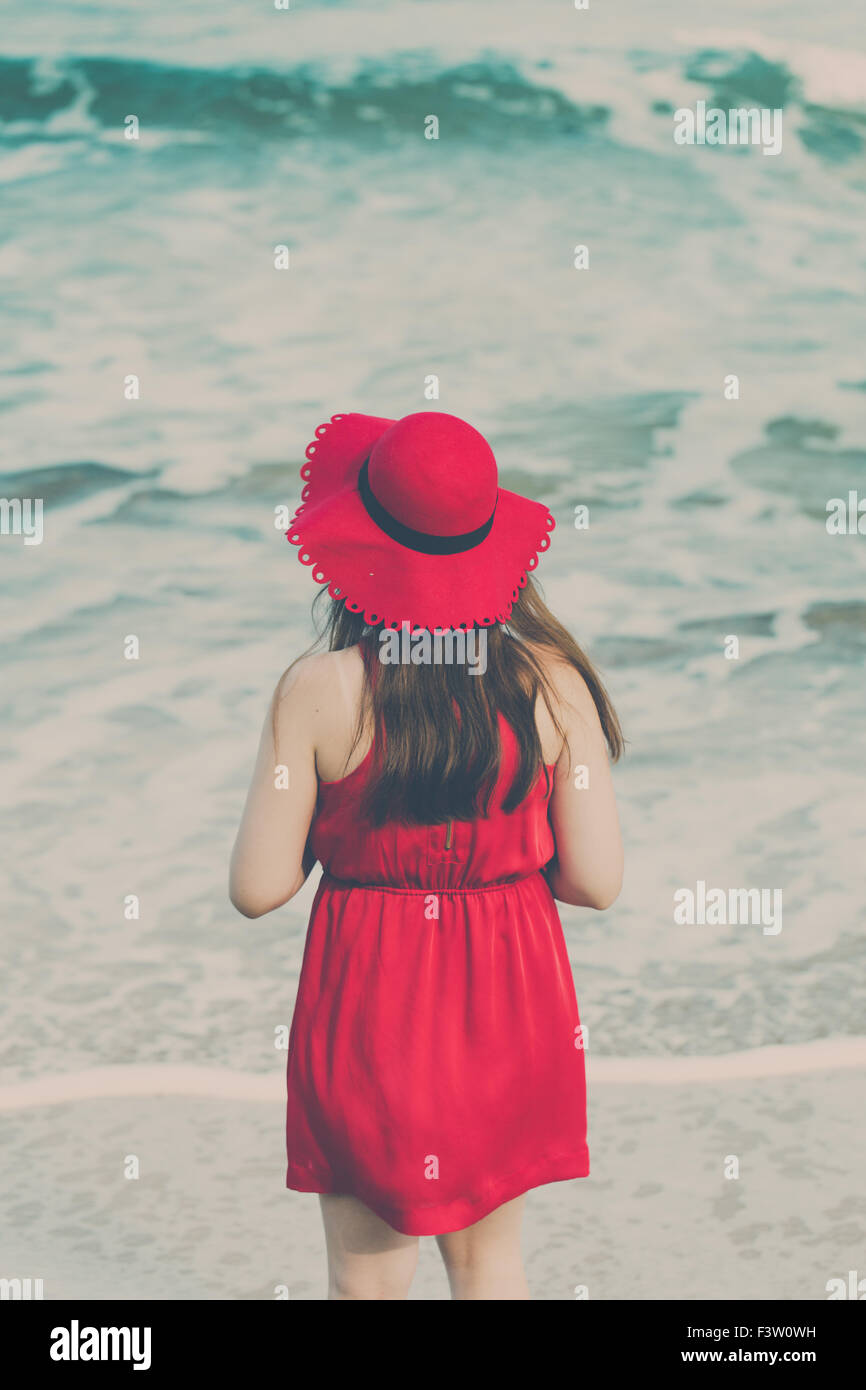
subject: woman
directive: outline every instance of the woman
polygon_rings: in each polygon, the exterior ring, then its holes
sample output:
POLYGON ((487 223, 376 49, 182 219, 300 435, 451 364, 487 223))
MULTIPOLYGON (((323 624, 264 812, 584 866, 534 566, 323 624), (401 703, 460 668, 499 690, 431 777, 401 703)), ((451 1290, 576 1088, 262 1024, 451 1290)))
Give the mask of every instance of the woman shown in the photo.
POLYGON ((258 759, 232 858, 230 892, 235 907, 251 918, 279 908, 299 891, 317 859, 324 868, 311 913, 289 1044, 286 1186, 321 1195, 332 1299, 405 1299, 414 1273, 419 1235, 437 1235, 454 1299, 527 1299, 518 1238, 524 1193, 534 1186, 589 1174, 583 1044, 570 964, 554 900, 604 910, 621 889, 622 851, 609 765, 623 747, 617 718, 592 664, 545 606, 529 575, 555 524, 545 506, 500 488, 493 451, 477 430, 452 415, 423 412, 394 421, 356 414, 333 416, 307 450, 302 503, 287 534, 319 584, 329 584, 328 650, 297 659, 277 686, 263 730, 258 759))

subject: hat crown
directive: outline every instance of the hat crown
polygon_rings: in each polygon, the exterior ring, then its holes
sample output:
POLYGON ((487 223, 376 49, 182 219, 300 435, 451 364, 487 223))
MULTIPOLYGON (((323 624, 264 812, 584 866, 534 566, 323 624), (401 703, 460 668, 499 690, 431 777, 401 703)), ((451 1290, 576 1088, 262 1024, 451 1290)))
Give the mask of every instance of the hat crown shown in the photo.
POLYGON ((460 418, 440 412, 417 412, 394 423, 378 439, 368 458, 368 481, 375 498, 401 525, 437 536, 456 536, 474 530, 486 523, 495 507, 498 487, 498 472, 494 453, 481 433, 460 418))

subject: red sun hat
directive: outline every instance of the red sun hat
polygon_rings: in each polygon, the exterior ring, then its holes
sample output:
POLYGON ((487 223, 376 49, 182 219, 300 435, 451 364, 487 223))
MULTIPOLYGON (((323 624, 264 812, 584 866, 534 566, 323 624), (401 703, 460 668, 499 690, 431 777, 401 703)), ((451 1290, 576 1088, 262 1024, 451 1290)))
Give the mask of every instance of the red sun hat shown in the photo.
POLYGON ((412 628, 466 629, 506 621, 539 556, 548 547, 555 520, 545 505, 499 487, 496 459, 486 439, 466 421, 442 412, 418 412, 397 421, 355 413, 335 415, 317 429, 300 472, 305 483, 301 501, 286 535, 317 584, 327 584, 330 595, 369 623, 397 627, 408 621, 412 628))

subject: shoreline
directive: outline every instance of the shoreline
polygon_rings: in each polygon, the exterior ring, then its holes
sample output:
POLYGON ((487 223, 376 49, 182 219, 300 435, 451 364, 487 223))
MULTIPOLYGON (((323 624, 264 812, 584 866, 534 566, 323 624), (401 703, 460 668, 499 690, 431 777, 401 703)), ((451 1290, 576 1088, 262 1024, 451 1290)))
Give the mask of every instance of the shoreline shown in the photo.
MULTIPOLYGON (((285 1060, 275 1073, 253 1073, 185 1064, 126 1064, 81 1069, 72 1073, 39 1076, 0 1085, 0 1113, 97 1099, 157 1096, 184 1096, 261 1103, 285 1103, 285 1060)), ((595 1057, 587 1051, 587 1072, 590 1085, 642 1085, 673 1086, 705 1081, 726 1082, 866 1068, 866 1037, 855 1036, 815 1040, 793 1045, 773 1045, 735 1053, 693 1056, 595 1057)))

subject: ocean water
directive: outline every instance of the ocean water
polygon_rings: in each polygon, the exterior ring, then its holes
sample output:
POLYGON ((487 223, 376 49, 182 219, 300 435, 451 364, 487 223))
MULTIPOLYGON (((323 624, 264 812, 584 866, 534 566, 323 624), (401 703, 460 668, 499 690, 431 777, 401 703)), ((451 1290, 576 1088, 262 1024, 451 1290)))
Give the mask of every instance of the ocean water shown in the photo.
POLYGON ((561 908, 582 1013, 597 1057, 708 1056, 864 1034, 866 536, 828 536, 826 500, 866 488, 866 362, 863 351, 866 196, 866 56, 859 8, 764 0, 718 5, 640 0, 578 12, 564 3, 294 3, 289 11, 199 0, 175 9, 114 3, 0 3, 0 298, 0 496, 44 498, 44 543, 1 536, 3 1071, 12 1080, 120 1063, 208 1066, 266 1072, 274 1066, 274 1028, 289 1022, 312 887, 276 915, 248 923, 227 902, 227 863, 268 698, 279 673, 310 641, 311 578, 274 524, 274 507, 299 503, 299 466, 317 425, 339 410, 397 416, 426 408, 424 378, 439 376, 439 408, 468 418, 492 439, 504 484, 545 500, 559 523, 538 572, 548 600, 603 669, 630 743, 615 776, 628 857, 624 893, 604 915, 561 908), (677 146, 672 112, 697 102, 782 108, 784 149, 677 146), (676 925, 672 894, 697 884, 782 891, 783 929, 676 925), (290 270, 274 271, 274 245, 290 247, 290 270), (141 920, 124 919, 125 895, 140 895, 141 920), (575 245, 590 247, 590 270, 573 269, 575 245), (123 659, 127 635, 141 639, 140 661, 123 659), (422 137, 429 113, 440 117, 440 140, 422 137), (129 373, 140 376, 141 399, 123 398, 129 373), (579 503, 592 509, 588 531, 572 524, 579 503), (138 143, 122 136, 130 113, 141 122, 138 143), (740 659, 724 658, 727 635, 740 637, 740 659), (729 373, 740 377, 739 400, 724 399, 729 373))

